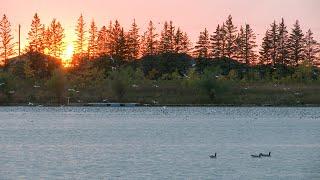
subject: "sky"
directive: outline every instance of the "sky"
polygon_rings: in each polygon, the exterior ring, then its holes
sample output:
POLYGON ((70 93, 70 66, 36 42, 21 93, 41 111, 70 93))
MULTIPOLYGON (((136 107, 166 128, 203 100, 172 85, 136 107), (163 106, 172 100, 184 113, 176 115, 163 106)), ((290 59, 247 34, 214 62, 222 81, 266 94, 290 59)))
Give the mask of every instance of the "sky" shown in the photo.
POLYGON ((304 31, 311 28, 314 33, 316 40, 320 41, 320 0, 112 0, 15 0, 0 0, 0 14, 6 14, 8 17, 13 27, 13 34, 17 37, 19 23, 22 27, 22 44, 25 45, 27 36, 33 16, 37 12, 41 18, 41 22, 47 25, 55 18, 62 23, 66 34, 66 42, 69 46, 75 38, 75 33, 74 31, 78 17, 82 13, 88 25, 93 18, 100 27, 108 24, 110 20, 119 20, 122 26, 129 28, 134 18, 141 29, 140 33, 146 29, 149 20, 152 20, 157 26, 157 31, 160 33, 164 20, 172 20, 176 26, 178 26, 188 33, 193 43, 196 41, 200 31, 206 28, 212 33, 218 24, 224 22, 229 14, 233 15, 234 24, 239 27, 245 23, 249 23, 257 34, 257 41, 260 42, 262 36, 271 23, 275 20, 279 22, 283 16, 288 27, 291 29, 293 23, 298 19, 304 31))

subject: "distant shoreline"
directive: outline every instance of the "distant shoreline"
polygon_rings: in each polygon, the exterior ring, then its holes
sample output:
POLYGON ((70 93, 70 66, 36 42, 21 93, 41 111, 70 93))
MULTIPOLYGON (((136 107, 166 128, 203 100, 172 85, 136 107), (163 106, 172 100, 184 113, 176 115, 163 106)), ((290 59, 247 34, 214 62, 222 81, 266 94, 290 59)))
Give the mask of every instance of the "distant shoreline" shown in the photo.
MULTIPOLYGON (((39 104, 35 103, 34 105, 29 105, 25 103, 10 103, 6 104, 0 104, 0 107, 15 107, 13 106, 20 107, 62 107, 60 106, 67 107, 125 107, 176 107, 320 107, 320 104, 284 104, 280 105, 268 104, 141 104, 137 103, 134 105, 125 105, 128 103, 101 103, 97 104, 87 103, 73 103, 68 105, 62 104, 39 104), (107 105, 109 104, 120 104, 118 105, 107 105)), ((129 103, 127 104, 131 104, 133 103, 129 103)))

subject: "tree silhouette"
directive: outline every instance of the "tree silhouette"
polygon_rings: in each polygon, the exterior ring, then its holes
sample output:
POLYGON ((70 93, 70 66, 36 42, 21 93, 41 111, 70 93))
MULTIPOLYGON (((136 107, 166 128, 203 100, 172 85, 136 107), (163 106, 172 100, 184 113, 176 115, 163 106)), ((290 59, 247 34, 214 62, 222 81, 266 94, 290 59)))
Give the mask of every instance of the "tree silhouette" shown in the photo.
POLYGON ((11 25, 6 16, 7 15, 3 15, 3 17, 0 22, 0 50, 1 48, 0 55, 2 63, 5 67, 8 63, 8 58, 15 54, 14 49, 13 37, 11 33, 11 25))
POLYGON ((77 23, 76 30, 77 40, 75 42, 75 52, 79 54, 81 55, 79 56, 83 56, 83 54, 87 53, 85 52, 86 36, 85 23, 83 17, 82 13, 79 18, 77 23))
POLYGON ((173 22, 171 21, 168 23, 166 20, 163 27, 163 31, 162 29, 161 34, 159 45, 159 53, 166 53, 171 52, 171 54, 174 50, 174 43, 175 29, 173 25, 173 22))
POLYGON ((298 19, 295 23, 289 38, 289 52, 291 64, 297 66, 300 62, 304 61, 305 56, 304 55, 304 35, 301 28, 298 19))
POLYGON ((211 39, 212 56, 216 58, 225 56, 225 52, 226 38, 226 34, 224 24, 221 28, 219 24, 216 29, 216 30, 213 35, 211 35, 210 41, 211 39))
POLYGON ((200 58, 209 58, 210 56, 210 43, 208 30, 205 28, 206 29, 202 32, 200 32, 199 40, 197 41, 197 45, 195 47, 195 56, 199 57, 200 58))
POLYGON ((40 19, 37 13, 34 16, 33 21, 32 19, 31 29, 28 34, 29 45, 27 50, 31 52, 33 52, 44 53, 45 45, 45 41, 44 36, 45 38, 44 31, 45 33, 45 28, 43 24, 41 24, 40 19))
POLYGON ((150 21, 148 27, 147 31, 144 34, 142 38, 142 46, 141 50, 142 52, 142 56, 150 55, 154 55, 157 54, 158 43, 157 36, 158 38, 158 34, 155 32, 156 30, 152 21, 150 21))
POLYGON ((309 29, 306 34, 304 39, 305 41, 304 54, 307 62, 314 65, 318 65, 319 61, 318 63, 319 60, 317 56, 317 55, 320 51, 320 49, 319 45, 316 40, 314 40, 313 34, 311 30, 309 29))
POLYGON ((226 37, 226 49, 225 47, 226 52, 226 56, 230 58, 234 58, 232 57, 236 56, 236 48, 237 48, 235 43, 236 39, 237 27, 234 26, 232 21, 232 17, 233 16, 229 15, 227 20, 226 20, 224 28, 226 37))
POLYGON ((288 64, 289 58, 288 54, 289 50, 288 48, 289 48, 288 40, 289 40, 288 36, 288 32, 286 28, 283 17, 282 20, 278 27, 278 35, 277 42, 278 40, 277 49, 277 55, 278 63, 283 64, 288 64))
POLYGON ((48 28, 46 35, 48 37, 45 39, 49 40, 48 46, 47 47, 49 51, 49 55, 54 56, 52 57, 60 58, 62 54, 65 47, 64 44, 63 40, 65 36, 64 34, 64 30, 59 22, 55 19, 53 19, 53 20, 48 28))
POLYGON ((99 56, 103 56, 108 55, 109 51, 108 50, 108 32, 106 26, 103 26, 99 32, 98 33, 97 44, 98 54, 99 56))
POLYGON ((275 21, 270 25, 270 29, 267 30, 261 46, 260 55, 261 55, 260 60, 262 62, 265 64, 271 64, 273 65, 278 64, 277 58, 278 58, 278 37, 279 39, 278 30, 278 26, 275 21))
POLYGON ((255 61, 256 57, 255 50, 253 49, 257 47, 255 43, 256 36, 255 35, 249 24, 247 24, 246 23, 245 28, 244 30, 243 27, 240 28, 240 32, 238 36, 236 41, 238 45, 237 51, 238 53, 238 58, 241 62, 242 59, 244 62, 245 63, 249 65, 255 61))
POLYGON ((139 29, 136 23, 135 18, 131 26, 131 28, 128 33, 127 37, 128 53, 128 59, 131 60, 137 59, 139 58, 140 44, 140 40, 139 29))
POLYGON ((97 27, 94 21, 95 20, 92 20, 89 31, 89 36, 88 49, 88 53, 89 59, 93 59, 97 57, 98 51, 98 47, 97 40, 98 36, 97 27))

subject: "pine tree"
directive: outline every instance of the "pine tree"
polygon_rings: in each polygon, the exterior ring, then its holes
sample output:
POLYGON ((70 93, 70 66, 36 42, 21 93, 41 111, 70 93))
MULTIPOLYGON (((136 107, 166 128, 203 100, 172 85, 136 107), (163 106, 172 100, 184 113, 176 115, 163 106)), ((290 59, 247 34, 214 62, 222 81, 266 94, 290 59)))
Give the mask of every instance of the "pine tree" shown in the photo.
POLYGON ((272 61, 272 65, 278 64, 277 58, 278 56, 277 51, 278 53, 277 49, 278 45, 278 36, 279 38, 278 31, 278 27, 275 21, 274 20, 273 24, 271 24, 270 34, 268 34, 269 38, 268 38, 270 41, 270 46, 269 44, 270 50, 269 48, 271 60, 272 61))
POLYGON ((28 38, 29 42, 28 51, 35 52, 44 53, 45 46, 45 42, 44 37, 45 28, 43 24, 41 24, 40 19, 37 13, 34 15, 34 19, 32 20, 31 29, 28 34, 28 38))
POLYGON ((212 56, 215 58, 217 58, 225 56, 225 43, 226 45, 225 37, 226 39, 225 32, 224 24, 221 28, 219 24, 216 29, 216 30, 213 35, 211 35, 210 41, 211 39, 212 56))
POLYGON ((284 22, 284 21, 283 17, 282 20, 280 24, 279 23, 278 31, 278 35, 277 42, 278 40, 277 49, 277 55, 278 63, 283 64, 288 64, 288 45, 288 33, 287 28, 284 22))
POLYGON ((262 41, 260 52, 259 51, 260 57, 260 64, 272 64, 271 56, 270 54, 271 44, 270 35, 269 37, 270 32, 271 31, 267 30, 264 37, 262 41))
POLYGON ((267 30, 261 46, 260 55, 260 60, 261 64, 270 64, 274 65, 279 63, 278 60, 278 47, 279 43, 278 39, 279 37, 278 30, 278 26, 275 21, 270 25, 270 29, 267 30))
POLYGON ((195 56, 199 57, 200 58, 209 58, 210 56, 210 45, 209 34, 206 28, 205 29, 203 32, 200 32, 199 40, 197 41, 197 45, 195 47, 195 56))
POLYGON ((181 46, 181 48, 179 52, 177 53, 182 53, 189 54, 191 49, 190 47, 192 46, 191 42, 187 33, 185 32, 182 37, 181 46))
POLYGON ((100 56, 107 55, 108 53, 108 32, 106 26, 105 27, 104 25, 98 33, 97 43, 98 55, 100 56))
POLYGON ((143 39, 142 42, 142 56, 150 55, 154 55, 158 53, 157 49, 158 47, 158 39, 157 41, 158 34, 155 32, 156 30, 152 21, 150 21, 149 24, 148 29, 144 34, 142 38, 143 39))
POLYGON ((77 39, 75 43, 75 52, 80 54, 81 57, 82 55, 86 53, 85 50, 86 33, 85 26, 85 21, 84 23, 83 15, 81 14, 78 20, 77 27, 76 26, 76 31, 77 39))
POLYGON ((225 23, 225 27, 226 39, 226 46, 225 48, 226 52, 226 56, 230 58, 236 57, 236 48, 237 48, 235 43, 236 39, 237 27, 234 26, 232 20, 232 16, 230 15, 229 14, 228 18, 225 23))
POLYGON ((1 58, 0 63, 2 60, 2 65, 3 63, 5 67, 8 63, 8 59, 13 55, 14 55, 14 48, 13 37, 11 33, 11 25, 6 16, 7 15, 3 15, 3 17, 0 23, 0 46, 1 52, 0 54, 1 58))
POLYGON ((174 48, 173 52, 176 53, 183 53, 188 54, 190 50, 191 43, 187 34, 188 33, 183 32, 180 28, 178 28, 174 36, 174 40, 173 45, 174 43, 173 50, 174 48))
POLYGON ((97 40, 98 34, 97 34, 98 32, 97 27, 93 19, 90 26, 89 34, 88 51, 88 53, 89 59, 93 59, 97 57, 98 53, 98 47, 97 40))
POLYGON ((245 45, 246 37, 244 28, 241 26, 237 37, 236 40, 237 49, 236 50, 236 58, 239 62, 243 63, 247 62, 245 60, 245 45))
POLYGON ((170 43, 169 36, 168 28, 169 30, 169 25, 167 21, 166 20, 163 27, 163 31, 162 29, 159 43, 159 53, 164 53, 169 52, 169 47, 170 43))
POLYGON ((305 43, 304 49, 304 53, 306 61, 313 65, 319 65, 319 60, 317 56, 317 55, 320 51, 320 47, 316 40, 314 39, 312 31, 309 29, 306 34, 304 39, 305 43))
POLYGON ((112 56, 113 50, 113 43, 114 45, 113 38, 113 34, 112 36, 113 30, 113 24, 111 20, 109 23, 109 25, 107 29, 107 54, 110 56, 112 56))
POLYGON ((184 35, 180 28, 178 26, 178 28, 174 37, 174 52, 177 53, 181 53, 181 50, 184 48, 182 47, 183 37, 184 35))
POLYGON ((253 64, 251 63, 255 62, 256 57, 255 50, 254 50, 257 46, 255 41, 256 39, 256 37, 252 29, 249 24, 246 24, 245 29, 244 38, 243 36, 244 44, 244 59, 246 64, 253 64))
POLYGON ((60 58, 62 54, 65 47, 64 46, 63 37, 64 39, 64 30, 59 22, 55 19, 54 18, 47 30, 46 33, 47 38, 45 39, 49 40, 50 43, 47 43, 47 47, 49 51, 49 55, 54 56, 52 57, 60 58))
POLYGON ((117 56, 117 49, 119 49, 118 44, 120 36, 122 32, 122 28, 118 20, 116 20, 112 28, 111 27, 110 40, 110 55, 113 56, 117 56))
POLYGON ((305 56, 304 55, 304 35, 302 31, 298 19, 295 23, 289 38, 289 52, 291 65, 297 65, 301 62, 304 61, 305 56))
POLYGON ((169 47, 168 51, 171 52, 175 51, 174 50, 175 33, 175 26, 174 28, 173 23, 174 22, 170 21, 168 29, 168 33, 169 47))
POLYGON ((132 24, 131 28, 128 33, 127 43, 128 47, 128 59, 131 60, 135 60, 139 58, 140 44, 140 40, 139 29, 134 19, 133 23, 132 24))
POLYGON ((126 39, 126 36, 123 28, 122 27, 119 35, 115 42, 115 52, 114 56, 115 58, 123 61, 128 60, 128 51, 126 39))

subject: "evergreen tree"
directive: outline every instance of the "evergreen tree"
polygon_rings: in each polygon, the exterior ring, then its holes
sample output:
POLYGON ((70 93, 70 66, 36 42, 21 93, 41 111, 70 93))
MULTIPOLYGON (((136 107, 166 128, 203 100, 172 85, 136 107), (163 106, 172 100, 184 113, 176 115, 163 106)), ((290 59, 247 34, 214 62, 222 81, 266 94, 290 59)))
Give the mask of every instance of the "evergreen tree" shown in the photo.
POLYGON ((173 23, 174 22, 170 21, 168 29, 168 33, 169 47, 168 51, 171 52, 175 51, 174 50, 175 33, 175 26, 174 28, 173 23))
POLYGON ((273 65, 278 64, 278 42, 279 35, 278 34, 278 26, 275 21, 270 25, 270 29, 267 30, 261 46, 260 55, 260 60, 262 64, 271 64, 273 65))
POLYGON ((244 37, 242 38, 244 41, 244 50, 243 48, 244 54, 244 59, 246 64, 253 64, 251 63, 255 62, 256 57, 255 50, 254 50, 257 46, 255 41, 256 39, 256 37, 252 29, 249 24, 246 24, 245 29, 244 37))
POLYGON ((118 20, 116 20, 111 30, 110 37, 110 52, 111 56, 117 56, 118 51, 119 47, 119 43, 118 45, 120 37, 120 36, 122 32, 122 28, 118 20))
POLYGON ((284 22, 284 21, 283 17, 282 20, 280 24, 279 23, 278 31, 278 35, 277 42, 278 40, 277 51, 277 55, 278 63, 283 64, 288 64, 288 51, 289 53, 288 47, 289 49, 288 40, 288 33, 287 28, 284 22))
POLYGON ((75 52, 80 54, 82 57, 84 53, 85 55, 85 46, 86 36, 85 23, 83 17, 83 15, 81 14, 78 20, 77 26, 76 27, 76 31, 77 39, 75 43, 75 52))
POLYGON ((320 47, 316 40, 314 39, 312 31, 309 29, 306 34, 305 37, 305 41, 304 54, 307 62, 314 65, 319 65, 319 57, 318 59, 317 55, 320 51, 320 47))
POLYGON ((45 42, 44 37, 45 28, 43 24, 41 24, 40 19, 37 13, 34 15, 34 19, 32 20, 31 29, 28 34, 28 38, 29 42, 28 51, 44 53, 45 46, 45 42))
POLYGON ((289 52, 291 65, 297 65, 301 62, 304 61, 305 56, 304 55, 304 35, 302 31, 298 19, 295 23, 289 38, 289 52))
POLYGON ((177 53, 182 53, 189 54, 191 49, 192 48, 190 48, 192 44, 191 43, 191 42, 187 33, 185 32, 182 37, 181 46, 181 48, 179 52, 177 53))
POLYGON ((7 15, 3 15, 3 17, 1 21, 0 22, 0 48, 1 50, 0 55, 1 59, 0 62, 3 61, 0 64, 4 64, 4 66, 6 66, 8 62, 9 56, 10 58, 13 54, 14 56, 14 48, 13 37, 11 33, 11 25, 6 16, 7 15))
POLYGON ((187 34, 188 33, 183 32, 180 28, 178 28, 174 37, 174 48, 173 52, 178 53, 183 53, 188 54, 190 50, 191 43, 187 34))
POLYGON ((226 56, 230 58, 236 57, 236 43, 235 43, 237 35, 236 36, 237 31, 237 27, 233 25, 232 18, 232 17, 233 16, 229 15, 227 20, 226 20, 224 28, 226 37, 226 45, 225 49, 226 53, 226 56))
POLYGON ((278 27, 275 21, 274 20, 273 24, 271 24, 270 34, 268 34, 269 38, 268 38, 270 41, 270 46, 269 44, 270 50, 269 48, 270 53, 270 57, 272 62, 272 65, 278 64, 277 58, 278 54, 277 55, 278 50, 277 52, 278 48, 277 50, 278 44, 278 36, 279 38, 278 31, 278 27))
POLYGON ((237 37, 236 40, 237 49, 236 50, 236 58, 239 62, 243 63, 247 62, 245 60, 245 45, 246 37, 244 28, 241 26, 237 37))
POLYGON ((123 61, 128 60, 128 51, 126 39, 126 36, 123 28, 122 27, 119 35, 115 42, 115 52, 114 56, 115 58, 123 61))
POLYGON ((155 32, 156 28, 154 26, 152 21, 150 21, 149 24, 148 29, 144 34, 142 38, 143 39, 142 42, 142 56, 150 55, 154 55, 157 54, 158 43, 157 36, 158 38, 158 34, 155 32))
POLYGON ((214 34, 210 36, 212 37, 210 39, 211 41, 212 55, 214 58, 221 57, 225 56, 225 47, 226 43, 225 39, 226 39, 225 33, 225 29, 224 25, 221 27, 218 25, 214 34))
POLYGON ((180 28, 178 26, 178 28, 174 37, 174 52, 177 53, 181 53, 181 51, 183 48, 182 41, 183 43, 183 37, 184 35, 180 28))
POLYGON ((112 35, 113 31, 113 24, 111 20, 109 23, 109 25, 107 29, 107 54, 110 56, 112 56, 113 50, 113 43, 114 45, 113 38, 113 33, 112 35))
POLYGON ((127 43, 128 47, 128 59, 131 60, 135 60, 139 58, 140 44, 140 40, 139 29, 134 19, 133 23, 132 24, 131 28, 128 33, 127 43))
POLYGON ((98 48, 98 52, 99 56, 107 55, 108 53, 108 32, 106 26, 105 27, 104 25, 98 33, 97 44, 98 48))
POLYGON ((60 58, 62 54, 65 47, 64 46, 63 37, 64 39, 64 30, 59 22, 55 19, 53 19, 53 20, 48 28, 46 35, 48 37, 45 39, 49 40, 50 43, 46 44, 48 45, 47 47, 49 51, 49 55, 54 56, 52 57, 60 58))
POLYGON ((197 41, 197 45, 195 47, 195 56, 199 57, 200 58, 209 58, 210 56, 210 45, 209 34, 206 28, 205 29, 203 32, 200 32, 199 40, 197 41))
POLYGON ((89 34, 88 51, 88 53, 89 59, 93 59, 97 57, 98 53, 98 46, 97 42, 98 32, 97 27, 93 19, 90 26, 89 34))
POLYGON ((162 30, 160 39, 159 48, 159 53, 163 53, 172 52, 174 51, 174 29, 172 21, 171 20, 169 24, 167 21, 164 24, 163 30, 162 30))
POLYGON ((269 37, 270 32, 271 31, 267 30, 264 37, 262 41, 260 52, 259 51, 260 57, 260 64, 272 64, 271 56, 270 54, 271 44, 270 35, 269 37))

